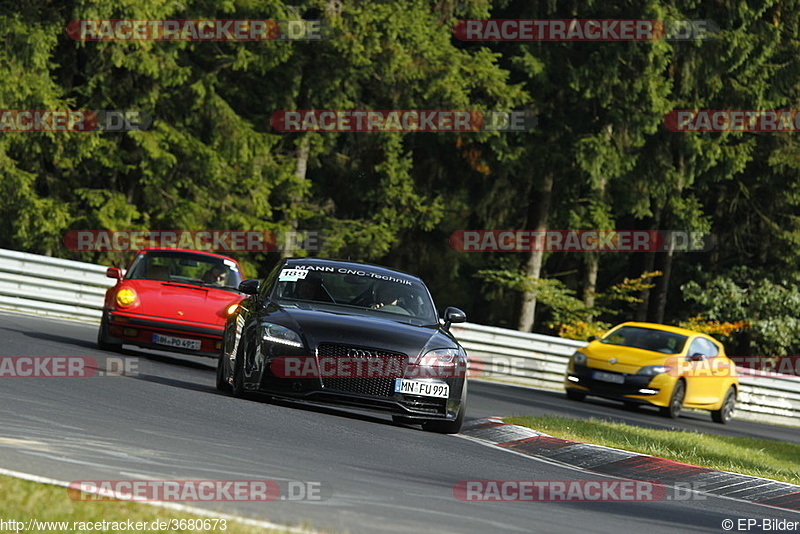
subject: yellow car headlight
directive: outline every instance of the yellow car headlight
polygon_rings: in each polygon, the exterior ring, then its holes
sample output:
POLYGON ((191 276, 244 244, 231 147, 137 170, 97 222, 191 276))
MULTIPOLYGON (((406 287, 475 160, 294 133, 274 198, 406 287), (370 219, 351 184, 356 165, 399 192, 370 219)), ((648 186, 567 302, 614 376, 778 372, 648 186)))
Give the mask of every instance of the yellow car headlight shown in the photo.
POLYGON ((640 368, 637 374, 643 376, 655 376, 659 374, 665 373, 669 371, 670 367, 662 365, 653 365, 651 366, 645 366, 640 368))
POLYGON ((235 304, 231 304, 227 309, 227 315, 231 315, 232 314, 236 311, 238 307, 238 303, 233 303, 235 304))
POLYGON ((116 300, 117 304, 121 307, 128 307, 132 305, 136 302, 137 298, 136 292, 132 289, 128 288, 123 288, 118 291, 116 295, 116 300))

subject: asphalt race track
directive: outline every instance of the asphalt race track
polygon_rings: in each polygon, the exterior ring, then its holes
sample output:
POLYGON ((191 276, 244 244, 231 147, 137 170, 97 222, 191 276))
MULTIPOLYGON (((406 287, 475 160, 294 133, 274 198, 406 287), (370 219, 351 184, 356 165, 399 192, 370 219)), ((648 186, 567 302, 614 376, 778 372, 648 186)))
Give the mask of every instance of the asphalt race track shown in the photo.
POLYGON ((672 429, 735 437, 749 437, 771 439, 789 442, 800 443, 800 428, 786 427, 739 420, 735 420, 725 425, 714 423, 711 419, 710 413, 701 411, 686 411, 676 420, 661 417, 656 408, 640 407, 634 410, 626 410, 621 403, 589 396, 584 402, 568 401, 563 392, 546 391, 474 381, 470 383, 471 402, 469 415, 474 418, 500 415, 505 416, 519 415, 558 416, 579 419, 595 418, 657 429, 672 429))
MULTIPOLYGON (((81 356, 95 358, 103 371, 110 355, 136 366, 132 376, 96 376, 89 378, 2 378, 0 390, 0 467, 61 480, 182 479, 305 481, 319 483, 325 500, 205 503, 196 506, 289 525, 303 524, 326 532, 477 532, 597 532, 621 534, 647 532, 723 532, 723 519, 781 519, 800 522, 800 514, 716 497, 650 502, 461 502, 453 496, 453 485, 462 480, 605 480, 609 478, 535 460, 455 436, 430 434, 413 427, 394 426, 386 415, 296 404, 234 399, 214 390, 213 360, 130 349, 117 356, 95 350, 96 325, 0 313, 0 356, 81 356)), ((800 442, 800 430, 736 421, 727 426, 713 424, 706 414, 691 414, 675 422, 662 419, 652 410, 630 412, 604 401, 568 402, 560 394, 475 382, 471 384, 468 418, 517 414, 556 414, 577 417, 602 416, 636 424, 739 436, 758 436, 800 442)))

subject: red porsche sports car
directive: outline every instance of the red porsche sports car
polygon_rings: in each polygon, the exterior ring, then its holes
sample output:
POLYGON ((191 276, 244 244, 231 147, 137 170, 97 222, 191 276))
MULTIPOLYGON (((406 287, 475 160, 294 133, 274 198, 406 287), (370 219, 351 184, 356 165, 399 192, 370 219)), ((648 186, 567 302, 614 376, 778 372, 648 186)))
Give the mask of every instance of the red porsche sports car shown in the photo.
POLYGON ((121 269, 112 267, 107 270, 108 277, 117 279, 117 283, 106 292, 102 319, 96 344, 103 350, 120 350, 123 344, 218 358, 226 318, 244 297, 237 289, 242 278, 240 265, 231 258, 211 253, 171 248, 147 248, 139 251, 123 277, 121 269))

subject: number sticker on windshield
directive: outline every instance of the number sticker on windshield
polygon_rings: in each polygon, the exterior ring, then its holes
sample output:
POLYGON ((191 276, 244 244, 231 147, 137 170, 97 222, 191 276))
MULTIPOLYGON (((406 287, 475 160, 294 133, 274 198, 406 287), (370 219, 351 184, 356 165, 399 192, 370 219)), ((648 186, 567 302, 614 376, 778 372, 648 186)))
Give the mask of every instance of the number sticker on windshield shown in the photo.
POLYGON ((295 282, 295 281, 304 279, 309 271, 302 269, 283 269, 279 275, 279 281, 286 281, 295 282))

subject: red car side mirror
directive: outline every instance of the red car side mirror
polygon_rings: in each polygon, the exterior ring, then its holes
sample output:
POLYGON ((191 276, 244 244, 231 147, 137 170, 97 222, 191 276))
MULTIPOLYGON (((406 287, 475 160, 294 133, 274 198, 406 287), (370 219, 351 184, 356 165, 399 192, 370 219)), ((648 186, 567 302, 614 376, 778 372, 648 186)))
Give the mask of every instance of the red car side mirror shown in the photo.
POLYGON ((115 278, 113 279, 121 280, 122 278, 122 270, 119 268, 109 267, 106 272, 106 276, 110 278, 115 278))

